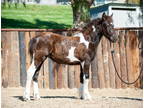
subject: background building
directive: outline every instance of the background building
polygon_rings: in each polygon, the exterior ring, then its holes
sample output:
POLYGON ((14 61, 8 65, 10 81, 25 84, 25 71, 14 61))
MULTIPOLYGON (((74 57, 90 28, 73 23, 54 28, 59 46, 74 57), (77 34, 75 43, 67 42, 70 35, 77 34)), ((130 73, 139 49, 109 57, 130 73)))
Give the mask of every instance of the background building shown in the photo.
MULTIPOLYGON (((4 1, 16 2, 20 2, 21 3, 25 2, 27 4, 35 4, 50 5, 55 5, 59 4, 66 5, 70 4, 70 0, 1 0, 2 4, 4 1)), ((136 2, 136 4, 140 2, 140 0, 95 0, 94 3, 95 6, 100 5, 106 4, 109 3, 126 3, 135 4, 136 2)))
POLYGON ((142 21, 143 23, 143 21, 141 9, 138 5, 131 4, 117 3, 109 3, 107 4, 103 4, 105 5, 98 6, 91 8, 90 12, 91 16, 91 19, 95 19, 102 16, 103 12, 104 12, 109 15, 111 15, 113 13, 114 26, 120 28, 118 27, 122 28, 125 27, 123 28, 128 27, 142 27, 143 25, 142 21))

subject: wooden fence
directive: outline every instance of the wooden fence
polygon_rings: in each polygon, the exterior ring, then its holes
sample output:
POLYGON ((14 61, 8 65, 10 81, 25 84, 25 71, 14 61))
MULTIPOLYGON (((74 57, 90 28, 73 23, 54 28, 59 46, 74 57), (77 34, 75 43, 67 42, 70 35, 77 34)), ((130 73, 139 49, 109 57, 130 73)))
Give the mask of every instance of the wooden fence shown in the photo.
MULTIPOLYGON (((139 74, 139 73, 142 68, 141 66, 142 62, 142 53, 143 53, 142 49, 143 45, 142 46, 143 36, 143 30, 141 29, 134 30, 124 29, 117 29, 117 32, 119 36, 119 41, 115 44, 110 43, 105 37, 103 37, 99 45, 97 50, 97 54, 91 65, 90 74, 90 82, 89 87, 92 88, 124 88, 131 87, 142 88, 142 80, 138 80, 134 85, 127 85, 121 82, 115 72, 115 70, 112 59, 111 52, 111 48, 114 48, 116 52, 114 58, 118 72, 125 81, 127 81, 131 82, 135 80, 139 74)), ((40 32, 35 31, 33 30, 32 32, 28 31, 4 31, 3 29, 1 36, 2 46, 1 44, 2 50, 2 87, 18 87, 20 86, 24 87, 25 86, 26 78, 26 71, 28 68, 30 64, 30 57, 28 53, 28 43, 30 39, 40 33, 40 32)), ((61 88, 78 88, 80 84, 80 80, 79 78, 80 72, 80 68, 78 65, 74 66, 70 66, 61 64, 57 64, 48 58, 43 65, 40 71, 39 80, 39 87, 42 88, 48 88, 52 89, 61 88)))

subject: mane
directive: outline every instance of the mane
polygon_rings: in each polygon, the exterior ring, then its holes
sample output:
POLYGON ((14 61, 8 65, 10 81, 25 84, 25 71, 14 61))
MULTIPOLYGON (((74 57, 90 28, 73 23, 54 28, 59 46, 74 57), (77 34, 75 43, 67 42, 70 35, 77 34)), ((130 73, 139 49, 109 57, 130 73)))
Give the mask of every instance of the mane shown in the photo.
POLYGON ((98 18, 96 19, 95 19, 89 22, 83 29, 84 31, 89 28, 93 25, 100 25, 102 22, 103 21, 102 18, 98 18))
POLYGON ((103 22, 102 18, 99 18, 95 19, 91 21, 88 23, 87 24, 82 30, 82 34, 83 33, 86 40, 91 41, 94 39, 93 34, 93 26, 97 27, 102 24, 102 20, 103 22))

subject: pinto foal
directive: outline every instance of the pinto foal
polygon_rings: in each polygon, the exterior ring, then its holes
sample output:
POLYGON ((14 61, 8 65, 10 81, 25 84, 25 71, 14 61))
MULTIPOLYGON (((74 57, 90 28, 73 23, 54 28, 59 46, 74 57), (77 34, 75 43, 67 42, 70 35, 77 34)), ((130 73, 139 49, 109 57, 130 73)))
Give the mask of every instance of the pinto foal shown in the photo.
POLYGON ((30 100, 30 91, 31 81, 33 81, 34 91, 34 96, 35 100, 40 98, 38 88, 38 76, 41 66, 46 59, 48 57, 52 59, 54 61, 60 64, 69 64, 71 65, 80 64, 81 69, 80 78, 80 84, 81 82, 80 89, 80 98, 85 100, 87 99, 91 99, 91 97, 88 90, 89 74, 89 68, 91 63, 95 56, 97 47, 103 35, 109 39, 110 41, 115 42, 117 39, 117 37, 114 30, 113 25, 112 15, 108 16, 104 13, 103 12, 102 18, 95 19, 85 26, 81 32, 74 34, 74 36, 70 37, 66 37, 61 35, 49 32, 45 34, 37 36, 31 39, 29 45, 29 50, 32 60, 31 66, 29 68, 27 72, 27 77, 26 86, 23 98, 23 100, 30 100))

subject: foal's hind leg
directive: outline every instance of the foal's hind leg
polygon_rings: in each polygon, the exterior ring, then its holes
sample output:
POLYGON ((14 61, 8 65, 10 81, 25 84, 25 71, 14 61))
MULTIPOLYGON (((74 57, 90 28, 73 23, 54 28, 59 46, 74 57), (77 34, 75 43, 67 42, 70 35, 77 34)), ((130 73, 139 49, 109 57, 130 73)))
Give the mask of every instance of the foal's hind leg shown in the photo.
POLYGON ((34 94, 33 92, 34 99, 37 99, 35 100, 40 99, 39 91, 38 84, 38 79, 39 71, 42 65, 46 58, 47 58, 45 53, 43 52, 38 52, 37 54, 36 52, 35 59, 35 64, 37 69, 36 70, 35 74, 33 76, 33 84, 34 94))
POLYGON ((33 76, 33 90, 34 88, 33 96, 35 100, 41 99, 40 98, 38 84, 38 79, 39 71, 43 63, 43 61, 37 69, 34 75, 33 76))
POLYGON ((31 81, 34 74, 36 70, 36 68, 35 64, 34 59, 33 59, 31 64, 27 72, 27 74, 26 87, 24 93, 23 99, 24 101, 29 100, 30 100, 30 93, 31 81))
POLYGON ((46 55, 44 52, 39 52, 35 53, 35 54, 33 58, 32 63, 30 67, 27 72, 27 77, 26 86, 23 98, 25 100, 30 100, 30 90, 32 78, 33 78, 34 84, 34 96, 36 96, 36 98, 39 98, 38 86, 38 82, 36 81, 34 81, 34 77, 37 73, 35 72, 38 72, 42 64, 46 58, 45 54, 46 55))

